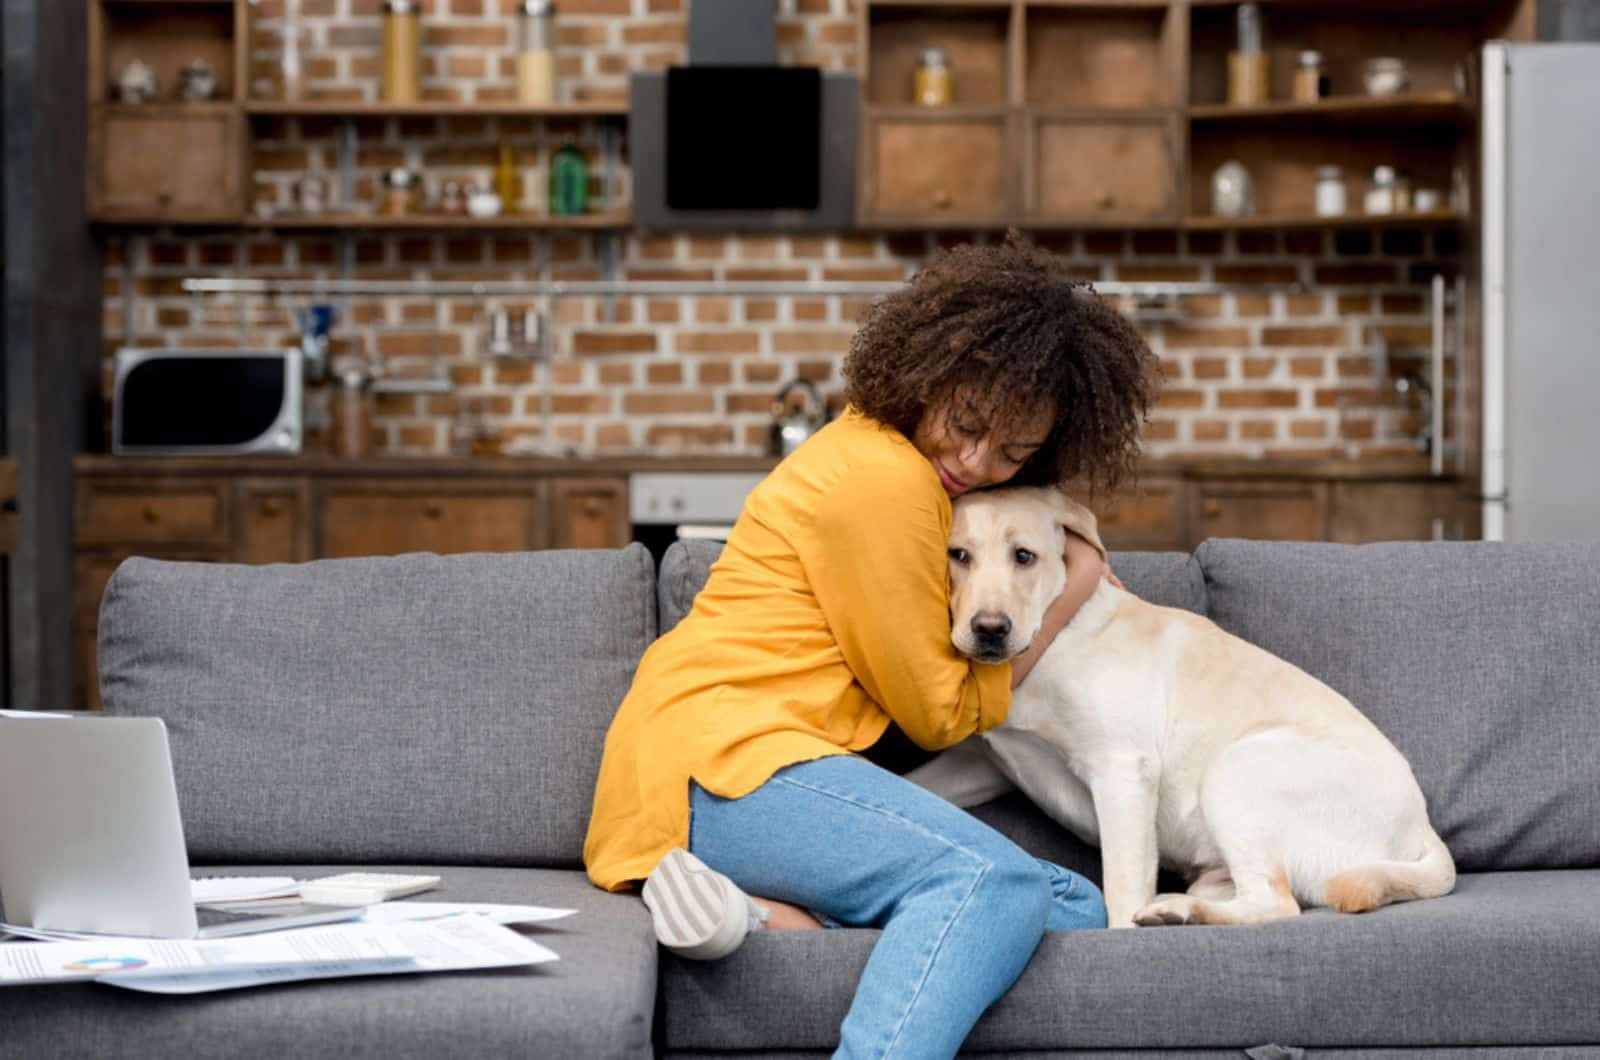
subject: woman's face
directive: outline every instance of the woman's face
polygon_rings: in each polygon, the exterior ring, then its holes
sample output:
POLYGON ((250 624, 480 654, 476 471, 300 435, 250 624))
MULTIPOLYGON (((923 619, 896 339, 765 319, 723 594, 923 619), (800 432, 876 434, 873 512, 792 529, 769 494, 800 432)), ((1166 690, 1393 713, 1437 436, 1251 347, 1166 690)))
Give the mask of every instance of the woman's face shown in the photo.
POLYGON ((1013 477, 1045 441, 1053 424, 1054 409, 1047 405, 1038 409, 1024 422, 994 424, 986 429, 982 424, 965 422, 963 413, 956 402, 948 401, 926 410, 914 434, 913 444, 933 465, 946 491, 953 498, 974 489, 1001 484, 1013 477))

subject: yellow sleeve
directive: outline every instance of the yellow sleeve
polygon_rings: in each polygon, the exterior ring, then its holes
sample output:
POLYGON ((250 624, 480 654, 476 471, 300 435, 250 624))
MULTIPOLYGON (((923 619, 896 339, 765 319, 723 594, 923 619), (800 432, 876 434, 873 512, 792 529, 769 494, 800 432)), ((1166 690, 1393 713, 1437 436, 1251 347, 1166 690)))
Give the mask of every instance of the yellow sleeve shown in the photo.
POLYGON ((875 461, 850 468, 819 503, 800 555, 808 580, 849 668, 870 697, 924 750, 940 750, 1004 722, 1011 705, 1010 663, 980 664, 958 654, 951 643, 947 556, 949 521, 939 496, 913 478, 905 464, 875 461))

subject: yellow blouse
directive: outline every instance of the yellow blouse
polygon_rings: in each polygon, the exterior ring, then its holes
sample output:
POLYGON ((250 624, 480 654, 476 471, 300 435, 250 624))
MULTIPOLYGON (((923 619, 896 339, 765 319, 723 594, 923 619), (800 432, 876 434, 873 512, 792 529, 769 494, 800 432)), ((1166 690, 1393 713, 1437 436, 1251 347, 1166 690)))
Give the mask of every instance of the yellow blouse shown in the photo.
POLYGON ((689 615, 648 649, 607 734, 584 852, 588 876, 600 887, 615 892, 646 876, 666 850, 688 844, 689 779, 720 797, 748 795, 785 765, 870 748, 894 720, 918 746, 938 750, 1003 722, 1010 708, 1010 665, 973 663, 955 652, 950 641, 947 542, 953 516, 950 502, 932 466, 901 433, 850 409, 788 457, 752 492, 689 615))

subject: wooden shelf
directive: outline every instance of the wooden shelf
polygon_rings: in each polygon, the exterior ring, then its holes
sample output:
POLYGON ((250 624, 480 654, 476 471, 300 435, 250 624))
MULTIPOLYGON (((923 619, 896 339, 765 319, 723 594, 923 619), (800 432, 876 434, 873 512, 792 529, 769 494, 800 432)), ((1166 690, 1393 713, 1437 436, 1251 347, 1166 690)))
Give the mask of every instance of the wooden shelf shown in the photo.
POLYGON ((625 102, 598 101, 533 105, 510 101, 459 102, 455 101, 422 101, 411 103, 368 102, 353 100, 297 100, 293 101, 255 101, 244 104, 247 115, 262 117, 325 117, 348 118, 397 117, 460 117, 501 116, 567 118, 627 118, 629 108, 625 102))
POLYGON ((1192 216, 1184 219, 1182 227, 1191 230, 1269 229, 1280 228, 1329 228, 1418 226, 1438 227, 1465 223, 1466 217, 1461 212, 1452 210, 1435 211, 1380 215, 1353 213, 1335 217, 1325 217, 1312 214, 1286 214, 1232 218, 1208 216, 1192 216))
POLYGON ((430 213, 419 213, 396 217, 373 214, 328 214, 315 216, 289 215, 264 219, 254 217, 243 220, 243 227, 261 230, 334 230, 355 229, 378 230, 470 230, 529 231, 573 229, 584 230, 624 229, 632 226, 631 212, 627 210, 608 210, 573 216, 553 216, 538 214, 510 214, 481 219, 465 215, 430 213))
POLYGON ((1315 103, 1276 101, 1255 105, 1207 104, 1188 107, 1188 116, 1195 122, 1231 122, 1322 121, 1361 123, 1366 125, 1464 121, 1470 113, 1466 103, 1452 92, 1432 92, 1385 98, 1359 96, 1331 97, 1315 103))

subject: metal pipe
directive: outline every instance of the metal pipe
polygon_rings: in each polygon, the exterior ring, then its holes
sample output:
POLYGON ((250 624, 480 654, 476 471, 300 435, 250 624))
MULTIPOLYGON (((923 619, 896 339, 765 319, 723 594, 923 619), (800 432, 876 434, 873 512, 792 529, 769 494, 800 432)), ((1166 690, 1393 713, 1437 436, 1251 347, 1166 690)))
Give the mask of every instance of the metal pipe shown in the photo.
MULTIPOLYGON (((745 296, 870 296, 899 290, 905 282, 823 281, 760 282, 656 281, 484 281, 332 280, 277 280, 257 278, 193 277, 182 280, 182 290, 193 293, 305 296, 322 295, 398 296, 424 295, 467 297, 516 296, 561 298, 566 297, 720 295, 745 296)), ((1305 289, 1303 284, 1225 284, 1201 282, 1142 283, 1109 281, 1092 283, 1093 289, 1103 295, 1168 297, 1235 292, 1298 292, 1305 289)))
POLYGON ((1431 315, 1432 319, 1432 341, 1430 375, 1431 394, 1429 404, 1430 420, 1429 429, 1432 442, 1430 457, 1430 472, 1437 476, 1444 475, 1444 461, 1445 341, 1445 309, 1446 293, 1445 278, 1436 273, 1432 279, 1431 315))

